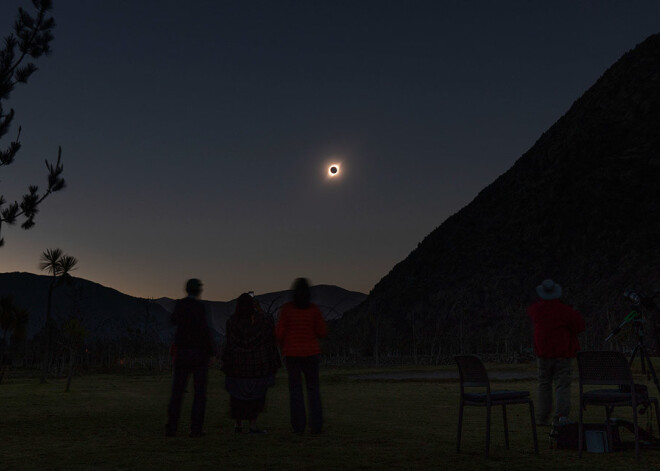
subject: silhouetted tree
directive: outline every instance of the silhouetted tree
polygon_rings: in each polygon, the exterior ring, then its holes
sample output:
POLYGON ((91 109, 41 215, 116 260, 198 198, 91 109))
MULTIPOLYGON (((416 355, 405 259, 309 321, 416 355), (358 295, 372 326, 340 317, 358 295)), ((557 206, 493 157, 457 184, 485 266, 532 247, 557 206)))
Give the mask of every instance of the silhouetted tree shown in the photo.
POLYGON ((66 344, 69 351, 69 369, 65 391, 69 392, 73 375, 76 353, 77 351, 81 350, 84 345, 84 340, 87 335, 87 331, 84 327, 80 319, 76 317, 72 317, 64 324, 63 329, 66 344))
MULTIPOLYGON (((36 11, 34 17, 20 7, 14 26, 14 32, 4 38, 4 44, 0 51, 0 140, 9 132, 14 116, 14 110, 4 111, 2 103, 7 100, 17 83, 27 83, 28 79, 37 69, 33 62, 27 62, 31 58, 36 59, 51 52, 50 45, 53 38, 52 30, 56 26, 53 18, 48 16, 48 12, 52 7, 52 0, 31 0, 36 11)), ((48 181, 46 191, 40 194, 38 186, 30 185, 21 202, 16 201, 8 204, 4 196, 0 193, 0 231, 4 222, 12 226, 20 218, 25 218, 20 227, 27 229, 32 227, 40 203, 49 195, 64 188, 65 182, 62 175, 61 147, 58 151, 57 163, 53 164, 47 161, 48 181)), ((0 166, 6 166, 12 163, 21 146, 20 141, 21 128, 19 127, 16 137, 6 148, 0 148, 0 166)), ((0 237, 0 246, 4 244, 4 239, 0 237)))
POLYGON ((75 257, 64 254, 60 248, 55 249, 48 249, 41 255, 40 269, 52 274, 52 280, 49 287, 45 329, 46 329, 46 348, 42 373, 41 382, 45 382, 50 362, 50 356, 52 345, 52 298, 55 287, 63 283, 71 283, 72 279, 70 272, 76 268, 77 260, 75 257))
POLYGON ((3 333, 3 337, 2 350, 0 354, 0 384, 2 384, 9 363, 8 350, 8 334, 11 333, 11 342, 21 339, 25 336, 25 332, 28 320, 28 311, 15 305, 11 296, 2 296, 0 299, 0 328, 3 333))

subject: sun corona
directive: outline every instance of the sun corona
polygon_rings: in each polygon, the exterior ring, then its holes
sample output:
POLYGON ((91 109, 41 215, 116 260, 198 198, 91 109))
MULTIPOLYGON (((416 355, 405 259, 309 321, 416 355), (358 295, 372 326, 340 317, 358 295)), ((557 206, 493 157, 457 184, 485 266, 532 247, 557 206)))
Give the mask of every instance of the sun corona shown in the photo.
POLYGON ((329 166, 328 171, 328 176, 331 177, 336 177, 338 176, 340 172, 340 168, 338 164, 333 164, 329 166))

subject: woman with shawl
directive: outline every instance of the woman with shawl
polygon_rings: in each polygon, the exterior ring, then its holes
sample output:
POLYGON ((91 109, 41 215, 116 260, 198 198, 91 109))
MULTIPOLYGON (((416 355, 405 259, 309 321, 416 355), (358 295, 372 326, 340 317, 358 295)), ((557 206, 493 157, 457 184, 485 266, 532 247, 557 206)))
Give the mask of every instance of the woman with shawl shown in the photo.
POLYGON ((235 313, 226 321, 226 342, 222 356, 222 369, 226 375, 226 388, 230 396, 230 415, 235 421, 235 433, 242 433, 242 421, 247 420, 249 424, 249 433, 267 433, 256 426, 257 416, 264 410, 266 393, 269 386, 273 384, 275 373, 281 364, 275 341, 273 318, 262 311, 249 294, 245 293, 238 298, 235 313))

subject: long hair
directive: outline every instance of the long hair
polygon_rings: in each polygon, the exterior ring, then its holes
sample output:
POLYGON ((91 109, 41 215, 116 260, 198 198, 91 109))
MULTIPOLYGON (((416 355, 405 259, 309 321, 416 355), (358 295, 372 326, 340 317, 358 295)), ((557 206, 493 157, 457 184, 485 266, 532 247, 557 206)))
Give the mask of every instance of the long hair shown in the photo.
POLYGON ((293 293, 293 301, 298 309, 307 309, 310 305, 310 289, 309 284, 307 279, 303 278, 297 278, 294 282, 292 287, 293 293))
POLYGON ((254 309, 253 298, 247 293, 242 293, 237 300, 235 311, 235 316, 243 318, 250 318, 254 313, 254 309))

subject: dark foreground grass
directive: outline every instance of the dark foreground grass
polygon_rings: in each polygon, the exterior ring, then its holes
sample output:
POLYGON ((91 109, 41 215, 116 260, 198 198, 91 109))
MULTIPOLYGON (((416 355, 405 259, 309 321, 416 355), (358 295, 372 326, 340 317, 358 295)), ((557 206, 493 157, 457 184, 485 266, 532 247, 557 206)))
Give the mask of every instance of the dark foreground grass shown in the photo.
MULTIPOLYGON (((640 462, 636 462, 633 451, 605 454, 587 454, 579 461, 576 451, 549 450, 546 428, 539 428, 540 456, 534 456, 527 406, 508 407, 511 433, 511 450, 505 450, 500 410, 493 415, 493 435, 490 461, 483 458, 485 411, 481 408, 467 408, 461 455, 455 452, 458 394, 458 382, 380 382, 354 381, 350 377, 355 371, 325 369, 322 375, 322 394, 326 422, 325 433, 320 436, 296 436, 290 432, 288 416, 288 396, 285 371, 280 371, 275 388, 270 389, 267 410, 260 419, 260 426, 269 430, 266 436, 235 434, 228 413, 228 398, 223 387, 223 375, 215 369, 211 374, 205 429, 207 436, 197 439, 188 438, 191 393, 187 394, 178 438, 164 438, 164 427, 170 382, 170 376, 90 376, 75 378, 72 391, 65 394, 63 381, 54 380, 41 386, 36 379, 16 379, 0 386, 0 470, 110 470, 189 470, 372 469, 541 470, 583 470, 660 469, 660 451, 643 450, 640 462)), ((534 381, 517 381, 495 387, 535 390, 534 381)), ((602 410, 588 410, 591 420, 603 421, 602 410)), ((529 364, 518 367, 529 371, 529 364)))

